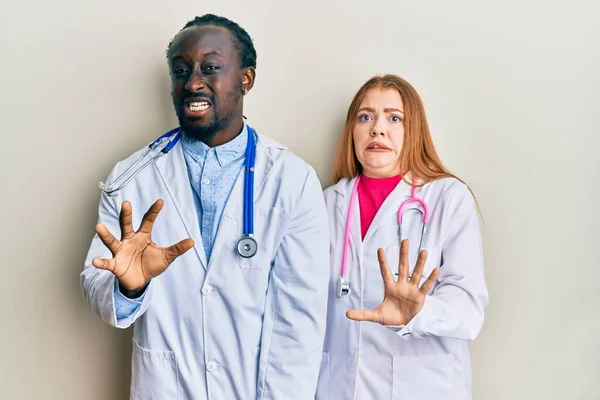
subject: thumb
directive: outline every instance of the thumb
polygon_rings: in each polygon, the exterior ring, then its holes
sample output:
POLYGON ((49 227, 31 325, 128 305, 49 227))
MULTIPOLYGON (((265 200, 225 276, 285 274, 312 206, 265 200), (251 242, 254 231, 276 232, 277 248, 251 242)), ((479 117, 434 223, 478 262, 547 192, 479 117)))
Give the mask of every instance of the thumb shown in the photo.
POLYGON ((92 260, 92 264, 95 268, 105 270, 107 270, 113 273, 115 269, 116 265, 116 261, 113 257, 113 259, 100 259, 96 258, 92 260))
POLYGON ((380 320, 379 319, 377 315, 374 311, 362 310, 358 310, 354 309, 356 310, 350 310, 346 312, 346 317, 349 319, 357 321, 366 321, 377 322, 380 320))
POLYGON ((175 259, 189 250, 195 245, 194 241, 190 238, 181 241, 165 249, 164 250, 165 258, 170 265, 175 259))

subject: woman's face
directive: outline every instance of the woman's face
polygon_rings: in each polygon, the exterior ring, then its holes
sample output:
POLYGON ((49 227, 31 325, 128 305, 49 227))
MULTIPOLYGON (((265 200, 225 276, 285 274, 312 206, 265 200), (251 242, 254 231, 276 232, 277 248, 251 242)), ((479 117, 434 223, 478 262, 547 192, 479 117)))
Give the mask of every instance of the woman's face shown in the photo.
POLYGON ((353 138, 356 155, 366 176, 380 178, 395 176, 401 174, 399 161, 404 135, 404 111, 402 99, 398 91, 394 89, 373 88, 369 91, 360 106, 354 123, 353 138))

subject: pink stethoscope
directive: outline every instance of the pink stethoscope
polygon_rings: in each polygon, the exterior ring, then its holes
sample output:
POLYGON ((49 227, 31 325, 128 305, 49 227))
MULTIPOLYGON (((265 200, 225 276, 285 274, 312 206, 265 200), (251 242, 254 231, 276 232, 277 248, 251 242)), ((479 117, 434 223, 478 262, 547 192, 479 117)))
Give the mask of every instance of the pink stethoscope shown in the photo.
MULTIPOLYGON (((358 187, 360 179, 360 174, 355 181, 351 196, 346 225, 345 230, 343 252, 342 256, 341 275, 338 281, 337 288, 337 296, 339 299, 343 295, 347 295, 350 291, 350 283, 348 277, 347 257, 350 245, 350 234, 353 216, 354 205, 357 200, 358 187)), ((422 214, 422 227, 419 245, 419 251, 420 253, 429 217, 428 207, 424 201, 416 196, 416 189, 413 185, 411 188, 411 196, 401 203, 398 212, 398 232, 400 240, 402 240, 402 222, 404 210, 406 206, 412 203, 416 203, 420 205, 422 209, 416 208, 412 208, 407 211, 415 210, 422 214)))

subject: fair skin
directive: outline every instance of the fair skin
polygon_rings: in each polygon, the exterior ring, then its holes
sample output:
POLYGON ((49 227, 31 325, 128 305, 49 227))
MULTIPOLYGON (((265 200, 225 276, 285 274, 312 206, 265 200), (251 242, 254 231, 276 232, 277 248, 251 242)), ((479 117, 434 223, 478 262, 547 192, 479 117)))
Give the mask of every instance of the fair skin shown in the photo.
POLYGON ((401 174, 399 161, 404 135, 404 109, 402 99, 397 90, 391 89, 373 89, 368 92, 357 113, 353 134, 355 153, 363 169, 363 174, 369 177, 380 178, 395 176, 401 174))
MULTIPOLYGON (((355 153, 362 167, 364 175, 375 178, 386 178, 402 174, 399 161, 404 137, 404 110, 402 98, 397 90, 376 88, 368 92, 358 111, 353 132, 355 153)), ((377 254, 384 286, 384 299, 378 307, 372 310, 350 310, 345 314, 350 320, 375 322, 385 325, 407 325, 422 308, 427 294, 433 286, 439 273, 439 268, 435 268, 423 284, 419 286, 428 252, 423 249, 419 255, 413 273, 409 277, 408 251, 410 246, 407 239, 401 241, 397 280, 395 279, 388 264, 384 250, 379 248, 377 254)))

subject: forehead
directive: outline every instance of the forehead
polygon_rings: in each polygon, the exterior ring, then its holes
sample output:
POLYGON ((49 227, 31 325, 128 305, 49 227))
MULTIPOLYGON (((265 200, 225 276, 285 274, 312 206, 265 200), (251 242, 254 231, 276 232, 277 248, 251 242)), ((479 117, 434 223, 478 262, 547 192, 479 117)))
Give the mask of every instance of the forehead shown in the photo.
POLYGON ((391 88, 373 88, 368 91, 361 103, 360 108, 372 108, 377 110, 381 110, 387 108, 393 108, 403 110, 403 102, 398 90, 391 88))
POLYGON ((233 44, 233 38, 231 34, 227 29, 216 26, 208 25, 206 26, 196 26, 187 28, 180 32, 174 39, 170 47, 169 56, 170 61, 176 57, 180 57, 193 60, 202 58, 208 55, 215 55, 220 56, 231 62, 240 59, 237 51, 233 44))

